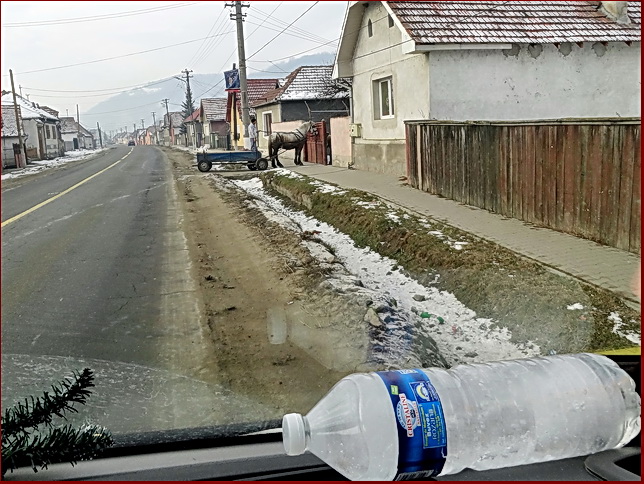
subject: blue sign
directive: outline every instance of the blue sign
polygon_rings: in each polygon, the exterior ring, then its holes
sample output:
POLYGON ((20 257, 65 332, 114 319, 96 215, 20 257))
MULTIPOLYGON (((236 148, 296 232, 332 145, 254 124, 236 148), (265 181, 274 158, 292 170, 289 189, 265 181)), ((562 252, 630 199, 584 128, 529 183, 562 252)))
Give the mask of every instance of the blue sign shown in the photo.
POLYGON ((224 74, 226 86, 225 91, 240 91, 240 84, 239 73, 237 69, 234 69, 229 71, 225 71, 224 74))

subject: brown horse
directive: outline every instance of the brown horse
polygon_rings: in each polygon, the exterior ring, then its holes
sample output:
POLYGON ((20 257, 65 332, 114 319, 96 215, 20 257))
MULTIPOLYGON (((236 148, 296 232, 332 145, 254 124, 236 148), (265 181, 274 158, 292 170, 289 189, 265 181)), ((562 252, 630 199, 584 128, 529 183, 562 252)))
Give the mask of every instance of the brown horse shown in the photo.
POLYGON ((301 152, 306 142, 306 137, 309 132, 315 132, 314 122, 305 122, 295 130, 290 132, 274 132, 269 136, 268 145, 269 156, 274 169, 276 166, 283 167, 278 158, 279 150, 285 151, 295 149, 295 157, 294 161, 296 165, 303 165, 301 158, 301 152))

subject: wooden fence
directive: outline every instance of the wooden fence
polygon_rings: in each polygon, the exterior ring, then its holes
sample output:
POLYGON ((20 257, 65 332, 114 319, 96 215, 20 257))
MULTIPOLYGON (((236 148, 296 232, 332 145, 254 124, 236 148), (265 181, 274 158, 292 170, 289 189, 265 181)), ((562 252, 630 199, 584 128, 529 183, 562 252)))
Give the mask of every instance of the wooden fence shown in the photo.
POLYGON ((406 121, 407 155, 407 173, 410 184, 416 188, 517 219, 569 233, 636 253, 640 253, 640 168, 641 164, 640 141, 641 124, 639 118, 500 122, 458 122, 406 121))

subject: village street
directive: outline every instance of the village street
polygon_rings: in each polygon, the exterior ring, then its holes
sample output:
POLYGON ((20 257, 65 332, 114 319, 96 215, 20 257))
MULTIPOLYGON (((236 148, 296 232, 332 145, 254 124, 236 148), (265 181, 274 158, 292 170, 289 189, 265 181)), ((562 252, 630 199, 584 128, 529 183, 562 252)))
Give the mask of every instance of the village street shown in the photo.
MULTIPOLYGON (((272 259, 272 250, 238 220, 240 215, 215 195, 205 182, 176 192, 170 163, 159 147, 120 147, 107 150, 88 160, 3 183, 2 202, 3 301, 2 308, 3 333, 2 350, 4 372, 3 395, 24 394, 46 374, 88 366, 97 371, 101 384, 96 390, 97 406, 104 422, 116 431, 182 428, 200 418, 206 423, 230 423, 251 411, 265 422, 288 409, 304 409, 313 404, 340 376, 291 343, 271 345, 272 331, 266 319, 297 297, 292 272, 272 259), (278 385, 294 381, 303 382, 308 390, 285 395, 278 385), (152 392, 156 396, 143 407, 119 408, 122 400, 137 401, 152 392), (203 212, 197 213, 204 190, 208 190, 203 212)), ((169 151, 170 155, 190 159, 190 155, 169 151)))

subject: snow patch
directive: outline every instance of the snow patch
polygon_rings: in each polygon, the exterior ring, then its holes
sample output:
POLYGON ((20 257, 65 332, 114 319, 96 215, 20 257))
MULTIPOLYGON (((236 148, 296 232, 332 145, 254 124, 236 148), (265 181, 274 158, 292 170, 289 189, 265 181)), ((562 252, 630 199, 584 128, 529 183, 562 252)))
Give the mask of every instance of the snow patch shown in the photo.
POLYGON ((498 322, 491 319, 477 317, 475 312, 465 306, 451 293, 422 285, 401 272, 396 261, 378 254, 368 248, 357 248, 352 239, 328 224, 286 207, 281 201, 265 192, 261 181, 257 178, 246 180, 231 180, 231 182, 263 203, 263 213, 272 218, 277 214, 292 221, 285 227, 292 229, 297 225, 301 231, 315 231, 316 237, 333 249, 335 258, 352 274, 359 278, 365 287, 396 303, 398 310, 409 318, 409 322, 415 324, 421 334, 432 338, 438 345, 441 353, 450 365, 465 361, 486 361, 534 356, 541 353, 540 348, 532 342, 518 344, 511 341, 512 334, 507 327, 499 327, 498 322), (422 312, 427 312, 441 316, 446 323, 437 325, 417 316, 422 312), (426 299, 420 302, 413 299, 413 295, 422 295, 426 299))
POLYGON ((612 331, 613 333, 625 338, 637 345, 641 345, 641 335, 635 332, 627 330, 623 330, 624 323, 620 317, 619 313, 615 312, 611 312, 608 318, 614 325, 612 331))
POLYGON ((580 303, 577 303, 567 306, 567 309, 570 310, 583 310, 584 308, 584 306, 580 303))

